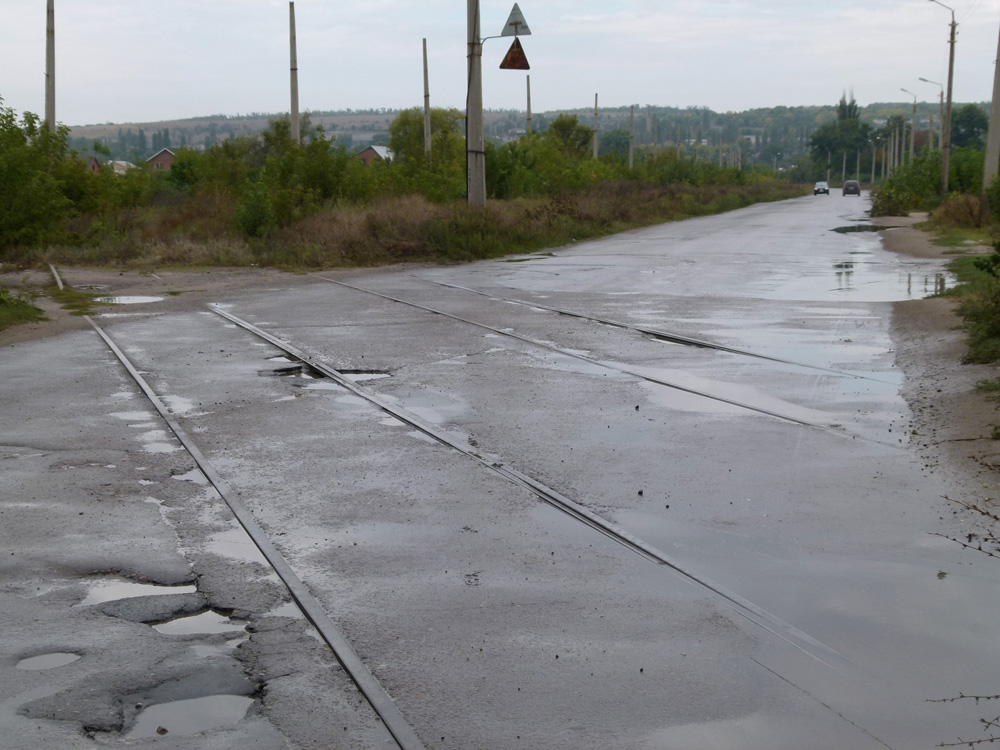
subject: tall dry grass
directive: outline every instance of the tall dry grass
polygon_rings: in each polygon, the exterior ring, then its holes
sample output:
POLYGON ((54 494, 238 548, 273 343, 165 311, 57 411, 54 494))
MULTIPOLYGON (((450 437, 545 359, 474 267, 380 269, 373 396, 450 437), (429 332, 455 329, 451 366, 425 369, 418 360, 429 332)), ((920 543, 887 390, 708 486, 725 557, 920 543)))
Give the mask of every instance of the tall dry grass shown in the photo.
POLYGON ((490 201, 484 209, 471 209, 464 203, 434 204, 417 195, 380 197, 367 204, 338 204, 316 212, 286 228, 248 240, 236 227, 234 199, 223 193, 211 193, 145 209, 125 209, 100 222, 77 219, 74 229, 85 240, 80 244, 34 249, 12 249, 4 261, 23 266, 51 263, 149 268, 169 266, 237 266, 258 265, 286 269, 373 266, 404 262, 457 262, 537 250, 647 225, 722 212, 763 201, 779 200, 806 194, 805 187, 771 182, 742 185, 654 185, 631 182, 609 182, 552 198, 490 201))

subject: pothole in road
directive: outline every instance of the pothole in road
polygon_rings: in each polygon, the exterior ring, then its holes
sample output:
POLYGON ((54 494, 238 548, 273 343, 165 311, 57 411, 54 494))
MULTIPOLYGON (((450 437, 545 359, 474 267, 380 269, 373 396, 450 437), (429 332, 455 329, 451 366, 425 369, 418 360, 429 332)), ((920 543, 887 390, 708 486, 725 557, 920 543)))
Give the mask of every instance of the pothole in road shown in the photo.
POLYGON ((215 730, 235 725, 245 716, 248 709, 254 702, 252 698, 235 695, 213 695, 200 698, 174 701, 153 705, 142 709, 137 716, 136 723, 124 739, 154 738, 165 735, 188 736, 211 730, 215 730))
POLYGON ((26 658, 18 661, 16 665, 16 669, 36 671, 52 669, 72 663, 80 659, 81 655, 68 652, 52 652, 54 653, 44 654, 26 658))
POLYGON ((100 580, 89 583, 89 593, 85 599, 75 606, 88 606, 128 598, 162 595, 170 595, 192 593, 197 593, 196 585, 166 586, 153 584, 123 581, 100 580))
POLYGON ((159 302, 165 298, 159 296, 127 295, 125 296, 112 296, 98 297, 96 301, 106 304, 117 304, 121 305, 136 304, 145 304, 159 302))
POLYGON ((195 615, 178 618, 151 626, 157 631, 166 635, 183 635, 229 633, 240 633, 245 631, 246 625, 235 622, 229 617, 213 610, 209 610, 195 615))
POLYGON ((866 232, 876 232, 884 230, 901 228, 897 226, 885 226, 865 224, 858 224, 854 225, 846 226, 834 228, 832 231, 844 234, 866 232))
POLYGON ((340 374, 350 381, 355 382, 380 379, 390 377, 389 373, 377 370, 369 370, 354 369, 350 370, 339 370, 340 374))

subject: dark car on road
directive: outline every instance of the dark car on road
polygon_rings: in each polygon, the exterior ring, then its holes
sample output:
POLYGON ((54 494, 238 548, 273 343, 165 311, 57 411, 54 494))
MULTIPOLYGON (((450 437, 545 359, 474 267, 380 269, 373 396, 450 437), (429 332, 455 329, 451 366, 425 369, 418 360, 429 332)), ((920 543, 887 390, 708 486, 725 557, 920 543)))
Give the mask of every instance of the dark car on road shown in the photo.
POLYGON ((843 196, 852 195, 860 196, 861 192, 860 183, 856 180, 846 180, 843 185, 843 196))
POLYGON ((815 182, 814 191, 814 196, 821 193, 829 195, 829 186, 827 182, 823 181, 815 182))

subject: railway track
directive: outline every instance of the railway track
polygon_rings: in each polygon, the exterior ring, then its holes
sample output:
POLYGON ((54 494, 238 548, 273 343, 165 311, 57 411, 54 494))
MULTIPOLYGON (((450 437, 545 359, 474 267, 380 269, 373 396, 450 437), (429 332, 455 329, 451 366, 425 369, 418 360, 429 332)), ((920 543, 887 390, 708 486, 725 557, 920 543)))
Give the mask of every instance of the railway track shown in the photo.
MULTIPOLYGON (((455 431, 442 429, 363 386, 295 345, 217 306, 210 306, 211 312, 284 353, 301 366, 329 380, 442 445, 479 464, 485 470, 526 491, 561 513, 667 572, 690 583, 756 626, 837 673, 854 671, 856 667, 842 654, 748 599, 705 576, 690 565, 651 544, 540 481, 518 470, 503 458, 469 446, 475 443, 455 431)), ((86 318, 176 436, 276 572, 305 616, 316 628, 371 705, 402 750, 414 750, 425 747, 388 694, 319 601, 266 534, 245 504, 203 453, 123 351, 95 320, 86 318)), ((473 326, 650 382, 735 406, 802 427, 828 430, 825 426, 686 387, 537 340, 359 286, 317 275, 324 281, 473 326)), ((629 330, 655 338, 818 370, 846 378, 856 375, 760 355, 671 334, 553 308, 541 308, 549 311, 629 330)), ((499 300, 536 308, 543 306, 494 296, 455 285, 443 285, 499 300)))
MULTIPOLYGON (((210 306, 212 313, 283 352, 290 359, 419 431, 434 441, 458 453, 487 471, 534 495, 539 500, 663 570, 690 583, 743 618, 838 674, 856 668, 845 656, 734 591, 727 588, 680 560, 624 529, 553 488, 508 464, 504 459, 471 446, 471 440, 452 429, 444 430, 363 386, 297 346, 217 306, 210 306)), ((91 317, 86 318, 234 514, 238 521, 287 587, 289 594, 331 649, 385 725, 402 750, 421 750, 425 747, 396 704, 333 621, 332 617, 310 591, 309 583, 295 571, 241 499, 198 446, 114 339, 91 317)))

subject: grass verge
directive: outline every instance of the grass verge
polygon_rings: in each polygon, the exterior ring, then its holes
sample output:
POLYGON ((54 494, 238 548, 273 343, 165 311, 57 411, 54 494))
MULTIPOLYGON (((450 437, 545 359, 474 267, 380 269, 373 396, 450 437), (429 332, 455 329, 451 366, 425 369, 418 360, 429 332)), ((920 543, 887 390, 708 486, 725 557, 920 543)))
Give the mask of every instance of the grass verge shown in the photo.
POLYGON ((19 295, 11 293, 6 287, 0 286, 0 330, 21 324, 28 323, 45 319, 42 310, 31 304, 29 300, 19 295))
MULTIPOLYGON (((630 182, 611 182, 551 198, 490 201, 484 209, 472 209, 463 202, 436 204, 414 195, 381 196, 367 204, 341 204, 325 207, 288 226, 251 239, 236 232, 223 215, 232 208, 217 201, 192 199, 172 212, 121 215, 100 238, 83 245, 8 249, 0 259, 20 267, 43 267, 46 262, 62 265, 111 265, 136 269, 201 266, 264 266, 289 270, 386 265, 401 262, 451 263, 535 251, 649 225, 724 212, 760 202, 779 200, 808 194, 806 187, 771 180, 743 185, 655 185, 630 182)), ((80 234, 94 235, 81 225, 80 234)))

